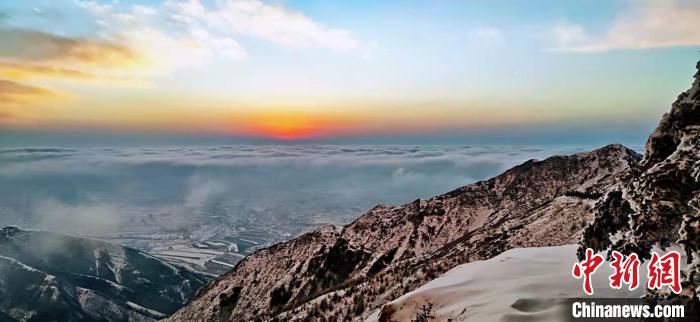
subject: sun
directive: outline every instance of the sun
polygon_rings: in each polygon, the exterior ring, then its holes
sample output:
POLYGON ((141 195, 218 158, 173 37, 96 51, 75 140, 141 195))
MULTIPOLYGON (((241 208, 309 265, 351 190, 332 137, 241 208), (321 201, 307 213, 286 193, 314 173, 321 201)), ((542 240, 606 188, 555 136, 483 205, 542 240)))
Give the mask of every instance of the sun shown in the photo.
POLYGON ((251 120, 249 128, 253 135, 261 136, 279 140, 286 140, 291 141, 312 138, 320 135, 325 126, 322 121, 309 115, 298 113, 269 113, 271 114, 262 115, 255 117, 251 120))

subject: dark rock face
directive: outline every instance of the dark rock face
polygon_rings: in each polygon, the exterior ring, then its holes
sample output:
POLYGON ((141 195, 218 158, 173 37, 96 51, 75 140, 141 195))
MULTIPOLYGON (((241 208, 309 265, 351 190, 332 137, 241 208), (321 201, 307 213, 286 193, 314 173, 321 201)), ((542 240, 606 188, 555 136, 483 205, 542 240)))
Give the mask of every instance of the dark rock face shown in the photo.
POLYGON ((193 293, 207 281, 199 274, 172 265, 136 250, 95 240, 40 231, 25 231, 13 226, 0 229, 0 314, 0 322, 4 317, 24 321, 152 321, 164 317, 182 307, 193 293))
POLYGON ((664 248, 676 242, 682 246, 688 261, 682 296, 687 300, 697 301, 700 282, 700 98, 700 61, 694 84, 689 90, 681 94, 673 104, 670 112, 664 115, 658 126, 648 139, 644 158, 621 177, 621 183, 619 187, 607 193, 606 197, 597 204, 595 220, 585 229, 578 254, 581 258, 584 248, 589 247, 599 250, 611 249, 626 253, 648 254, 652 246, 657 244, 664 248), (610 237, 617 234, 622 238, 613 242, 610 237))
POLYGON ((492 179, 475 183, 442 195, 396 207, 377 206, 346 227, 325 227, 290 241, 261 250, 245 258, 231 271, 201 289, 188 305, 167 320, 176 321, 359 321, 391 300, 423 284, 459 264, 492 257, 512 247, 551 246, 574 243, 578 238, 583 228, 593 217, 594 196, 602 194, 615 186, 620 175, 630 170, 630 164, 637 164, 642 157, 619 145, 611 145, 594 151, 570 156, 555 156, 542 161, 531 160, 492 179))

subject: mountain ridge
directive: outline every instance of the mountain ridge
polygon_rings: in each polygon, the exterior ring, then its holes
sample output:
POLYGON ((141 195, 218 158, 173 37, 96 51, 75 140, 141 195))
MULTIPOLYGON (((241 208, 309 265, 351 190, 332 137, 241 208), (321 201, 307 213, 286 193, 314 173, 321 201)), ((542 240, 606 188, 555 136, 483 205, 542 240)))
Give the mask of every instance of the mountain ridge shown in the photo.
POLYGON ((610 145, 593 151, 569 156, 554 156, 541 161, 530 160, 491 179, 477 182, 425 200, 419 200, 400 206, 378 205, 345 227, 324 227, 291 240, 256 252, 240 262, 232 270, 200 289, 185 307, 166 320, 171 321, 325 321, 360 320, 384 303, 414 288, 459 264, 478 259, 489 258, 513 246, 558 245, 575 242, 575 237, 592 216, 593 196, 597 196, 618 183, 616 177, 641 158, 637 153, 620 145, 610 145), (572 233, 568 238, 549 231, 565 228, 572 233))

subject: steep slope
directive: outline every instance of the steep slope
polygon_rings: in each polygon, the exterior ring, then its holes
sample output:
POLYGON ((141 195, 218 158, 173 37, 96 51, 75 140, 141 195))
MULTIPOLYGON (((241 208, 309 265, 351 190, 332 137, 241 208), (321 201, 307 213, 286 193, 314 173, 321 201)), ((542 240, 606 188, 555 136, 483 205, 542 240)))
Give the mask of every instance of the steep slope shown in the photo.
MULTIPOLYGON (((526 321, 551 322, 570 321, 571 307, 565 298, 577 298, 586 297, 581 286, 581 281, 570 277, 571 264, 576 262, 576 244, 550 247, 517 248, 506 251, 488 260, 477 261, 457 266, 441 276, 387 304, 368 318, 365 322, 378 322, 381 312, 383 320, 402 321, 411 321, 423 307, 431 307, 433 321, 476 321, 481 322, 526 321), (387 312, 393 312, 390 316, 387 312)), ((596 298, 625 298, 641 296, 644 291, 641 287, 633 291, 610 288, 608 279, 613 269, 608 265, 604 265, 591 277, 596 298)), ((644 285, 647 281, 646 267, 640 267, 640 284, 644 285)))
POLYGON ((695 307, 700 311, 698 297, 700 290, 700 62, 698 62, 694 83, 688 91, 681 93, 669 112, 664 115, 658 126, 648 139, 643 160, 624 174, 621 186, 608 192, 603 200, 596 205, 595 219, 585 230, 578 256, 581 257, 585 248, 590 247, 598 250, 613 249, 624 253, 635 252, 639 254, 648 254, 649 249, 656 244, 665 247, 676 242, 682 246, 689 265, 686 271, 682 294, 685 301, 693 301, 697 303, 695 307), (615 241, 611 240, 611 236, 620 236, 615 241))
POLYGON ((167 316, 182 306, 194 291, 206 283, 205 278, 198 274, 172 265, 136 250, 100 241, 39 231, 28 231, 13 227, 0 228, 0 321, 12 319, 19 321, 151 321, 167 316))
POLYGON ((628 171, 631 165, 641 159, 636 153, 619 145, 611 145, 594 151, 570 156, 555 156, 542 161, 532 160, 511 169, 492 179, 475 183, 440 196, 413 202, 399 207, 377 206, 346 227, 325 227, 290 241, 261 250, 245 258, 233 270, 200 289, 190 303, 171 317, 168 321, 359 321, 385 303, 421 285, 458 264, 492 257, 512 247, 549 246, 574 243, 585 224, 593 218, 592 205, 601 194, 615 186, 619 175, 628 171))

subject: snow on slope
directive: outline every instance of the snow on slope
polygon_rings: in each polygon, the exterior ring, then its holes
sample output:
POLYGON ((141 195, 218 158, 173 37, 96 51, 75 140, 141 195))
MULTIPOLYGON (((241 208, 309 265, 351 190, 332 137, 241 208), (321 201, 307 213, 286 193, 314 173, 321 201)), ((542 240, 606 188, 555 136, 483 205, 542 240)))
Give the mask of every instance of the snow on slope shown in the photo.
MULTIPOLYGON (((415 290, 404 295, 388 304, 395 311, 391 316, 391 321, 411 321, 420 307, 429 302, 433 304, 435 321, 477 321, 481 322, 498 321, 561 321, 562 317, 571 308, 560 299, 586 296, 582 291, 581 280, 573 279, 571 272, 573 264, 578 261, 576 257, 576 245, 512 249, 488 260, 472 262, 458 266, 436 279, 415 290)), ((640 297, 645 289, 641 286, 632 292, 626 289, 616 290, 609 287, 608 278, 612 271, 607 261, 593 276, 594 297, 625 298, 640 297)), ((641 264, 640 271, 640 285, 646 285, 646 268, 641 264)), ((380 309, 369 317, 366 322, 378 322, 380 309)))

